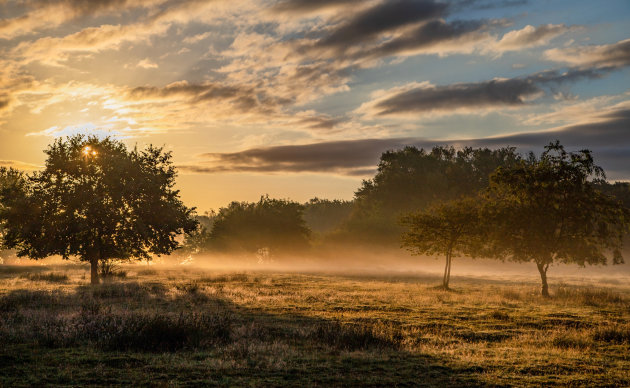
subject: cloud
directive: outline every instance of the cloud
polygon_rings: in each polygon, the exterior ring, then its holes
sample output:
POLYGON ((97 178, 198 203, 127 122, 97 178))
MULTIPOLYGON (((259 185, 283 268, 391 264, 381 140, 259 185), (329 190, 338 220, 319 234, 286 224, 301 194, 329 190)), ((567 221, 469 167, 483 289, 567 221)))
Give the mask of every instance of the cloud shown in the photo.
POLYGON ((382 33, 394 30, 412 24, 442 16, 447 9, 447 5, 429 0, 418 1, 410 0, 393 0, 381 3, 355 15, 352 19, 333 30, 325 37, 319 40, 315 46, 320 47, 333 47, 341 51, 349 46, 370 40, 382 33))
POLYGON ((250 172, 264 173, 287 172, 304 172, 331 173, 354 176, 363 176, 374 172, 382 150, 402 147, 409 139, 362 139, 346 141, 333 141, 301 145, 291 145, 249 149, 241 152, 227 153, 210 153, 202 155, 205 160, 200 164, 178 166, 181 170, 197 173, 250 172))
POLYGON ((357 111, 373 116, 405 115, 441 111, 467 111, 482 108, 489 108, 521 106, 528 100, 538 97, 543 92, 533 81, 525 79, 495 79, 489 81, 474 83, 464 83, 441 86, 435 86, 428 83, 413 83, 401 88, 396 88, 380 93, 376 99, 362 105, 357 111))
POLYGON ((22 35, 34 33, 38 30, 54 28, 69 21, 82 17, 98 15, 108 13, 118 13, 123 11, 141 7, 152 7, 165 2, 167 0, 91 0, 87 1, 83 0, 31 0, 23 2, 28 12, 21 15, 0 20, 0 39, 11 39, 22 35))
POLYGON ((306 13, 326 9, 343 7, 350 5, 355 5, 364 2, 364 0, 319 0, 315 1, 311 0, 286 0, 278 3, 272 7, 272 12, 306 13))
POLYGON ((624 102, 601 113, 597 113, 580 123, 559 127, 544 131, 513 134, 487 138, 452 140, 437 140, 418 138, 365 139, 341 141, 332 141, 309 144, 246 149, 240 152, 203 154, 201 163, 178 166, 183 171, 197 173, 280 173, 291 172, 330 173, 351 176, 368 176, 374 173, 381 153, 388 150, 402 148, 409 145, 426 148, 441 145, 460 147, 468 146, 477 147, 492 147, 513 146, 518 148, 520 152, 539 152, 550 142, 558 139, 569 149, 581 149, 585 146, 593 151, 597 163, 602 165, 610 179, 628 179, 630 175, 630 150, 627 146, 630 142, 630 102, 624 102))
POLYGON ((517 147, 522 150, 527 151, 531 150, 540 151, 544 145, 557 139, 569 149, 580 149, 587 148, 592 150, 597 163, 603 167, 609 179, 618 180, 628 180, 630 176, 630 150, 627 146, 630 142, 630 102, 625 102, 602 113, 598 113, 580 123, 568 125, 545 131, 516 134, 466 141, 467 145, 493 147, 509 145, 517 147))
POLYGON ((547 24, 536 27, 528 25, 519 30, 514 30, 507 33, 491 48, 497 52, 514 51, 544 45, 553 39, 568 32, 573 32, 582 28, 578 26, 569 27, 563 24, 547 24))
POLYGON ((459 21, 447 22, 441 19, 431 20, 405 32, 377 46, 359 51, 352 56, 356 58, 371 58, 375 59, 395 55, 439 54, 454 53, 468 53, 475 49, 475 44, 490 37, 485 31, 487 26, 486 22, 478 21, 459 21))
POLYGON ((554 86, 583 79, 593 79, 603 77, 606 72, 590 69, 571 69, 564 72, 549 70, 518 78, 504 79, 497 78, 492 80, 474 83, 460 83, 448 85, 435 86, 427 82, 421 83, 413 83, 400 87, 375 92, 372 100, 361 105, 355 112, 374 117, 393 116, 417 116, 423 114, 445 112, 484 113, 488 110, 524 106, 528 103, 546 94, 546 87, 554 91, 554 86))
POLYGON ((128 94, 129 98, 133 100, 142 100, 149 101, 159 99, 169 99, 180 100, 183 98, 190 104, 204 104, 208 102, 212 102, 221 101, 229 103, 232 107, 239 111, 244 112, 255 110, 262 112, 270 113, 289 101, 269 96, 266 92, 259 90, 253 86, 243 85, 233 85, 211 82, 196 84, 192 84, 185 81, 180 81, 169 84, 164 87, 137 87, 130 90, 128 94))
POLYGON ((557 62, 561 62, 584 68, 588 67, 603 68, 609 67, 614 68, 618 68, 625 67, 630 65, 630 38, 611 44, 582 46, 550 49, 545 51, 545 57, 550 60, 557 62))
POLYGON ((144 60, 139 61, 136 67, 138 67, 146 69, 152 69, 158 68, 158 65, 147 58, 143 59, 144 60))
POLYGON ((122 43, 143 40, 152 35, 165 33, 168 28, 168 24, 134 24, 125 26, 119 25, 102 25, 98 27, 90 27, 69 35, 59 38, 47 37, 41 38, 33 42, 23 42, 12 50, 12 54, 23 59, 25 63, 37 61, 54 66, 62 66, 62 62, 68 59, 69 54, 75 53, 89 53, 118 48, 122 43))

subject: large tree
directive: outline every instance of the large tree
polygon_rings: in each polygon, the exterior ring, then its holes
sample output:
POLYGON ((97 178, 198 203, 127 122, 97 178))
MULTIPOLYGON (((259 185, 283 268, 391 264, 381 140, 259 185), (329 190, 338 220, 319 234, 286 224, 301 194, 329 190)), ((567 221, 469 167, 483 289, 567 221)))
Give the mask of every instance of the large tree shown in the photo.
POLYGON ((4 245, 16 249, 18 255, 38 259, 53 255, 60 255, 65 259, 75 256, 91 264, 91 283, 98 283, 98 264, 112 260, 148 259, 153 255, 168 254, 178 247, 177 235, 195 230, 197 223, 192 217, 194 210, 183 205, 178 191, 174 189, 176 173, 171 161, 171 154, 153 146, 140 150, 128 150, 124 144, 111 138, 102 139, 78 135, 65 139, 58 139, 45 150, 47 158, 44 170, 21 178, 1 197, 0 220, 6 230, 3 239, 4 245))
POLYGON ((598 181, 605 178, 603 170, 595 164, 590 151, 568 152, 557 142, 548 144, 539 159, 531 153, 528 158, 509 168, 500 168, 492 175, 488 193, 488 203, 484 217, 492 227, 487 238, 493 256, 521 262, 534 262, 541 276, 543 297, 549 296, 547 273, 549 266, 555 263, 596 264, 607 264, 607 256, 611 256, 614 264, 623 262, 621 251, 624 236, 630 222, 630 211, 616 199, 598 190, 598 181))
POLYGON ((402 245, 415 255, 432 255, 439 254, 445 256, 445 267, 442 285, 443 289, 448 289, 452 262, 453 257, 462 256, 473 256, 479 251, 483 240, 482 225, 480 221, 480 213, 479 198, 469 197, 435 205, 426 210, 407 215, 402 218, 402 224, 409 228, 402 238, 402 245))

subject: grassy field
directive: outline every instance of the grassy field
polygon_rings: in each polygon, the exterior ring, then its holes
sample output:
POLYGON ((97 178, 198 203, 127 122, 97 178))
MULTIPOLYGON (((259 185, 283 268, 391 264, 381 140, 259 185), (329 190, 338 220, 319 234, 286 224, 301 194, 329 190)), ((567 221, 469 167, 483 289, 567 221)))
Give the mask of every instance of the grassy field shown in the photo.
POLYGON ((237 273, 219 272, 192 268, 182 269, 135 266, 124 267, 127 276, 112 279, 94 288, 88 284, 86 267, 76 265, 18 266, 0 265, 0 386, 85 385, 180 386, 205 385, 246 386, 630 386, 630 284, 616 281, 600 287, 556 284, 551 285, 552 299, 541 299, 536 279, 517 283, 469 277, 454 277, 454 291, 438 290, 439 276, 413 276, 259 272, 237 273))

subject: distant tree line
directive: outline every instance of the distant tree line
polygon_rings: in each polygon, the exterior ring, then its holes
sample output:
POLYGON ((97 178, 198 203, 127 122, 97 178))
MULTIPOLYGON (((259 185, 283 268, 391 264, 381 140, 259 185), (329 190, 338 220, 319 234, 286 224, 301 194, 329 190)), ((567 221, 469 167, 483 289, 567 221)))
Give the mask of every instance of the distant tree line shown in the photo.
POLYGON ((548 295, 547 270, 554 263, 605 264, 610 257, 614 263, 622 262, 622 245, 630 223, 630 185, 626 183, 607 183, 602 169, 595 164, 590 151, 568 152, 557 142, 549 144, 538 158, 535 154, 521 155, 512 146, 497 149, 436 147, 428 151, 411 146, 382 153, 375 177, 362 182, 352 201, 331 200, 314 198, 305 203, 262 196, 258 202, 233 202, 223 208, 200 215, 182 205, 174 185, 176 173, 168 154, 157 148, 127 150, 123 144, 114 140, 77 136, 54 142, 46 151, 48 157, 45 170, 28 175, 12 169, 0 169, 0 249, 11 249, 19 255, 38 259, 57 253, 64 258, 77 257, 92 264, 92 282, 98 282, 97 265, 112 260, 140 259, 171 252, 180 246, 179 234, 186 234, 182 252, 187 254, 224 252, 280 257, 328 246, 353 245, 399 248, 401 244, 414 254, 443 255, 446 259, 442 286, 448 289, 453 258, 462 256, 491 258, 535 263, 541 277, 542 295, 548 295))
POLYGON ((547 270, 553 263, 605 264, 609 256, 614 264, 622 262, 621 248, 630 223, 630 185, 626 183, 607 183, 602 169, 595 164, 590 151, 568 152, 558 142, 548 144, 539 158, 533 153, 523 156, 510 147, 496 149, 436 147, 429 151, 412 147, 386 152, 382 155, 375 178, 363 181, 353 201, 326 200, 315 198, 304 204, 264 197, 257 203, 234 203, 220 210, 211 229, 204 230, 188 244, 197 251, 225 250, 254 252, 264 248, 275 254, 306 249, 315 236, 320 244, 376 245, 395 247, 401 245, 414 254, 443 255, 446 259, 442 286, 448 289, 453 257, 482 257, 534 263, 540 273, 543 295, 548 296, 547 270))

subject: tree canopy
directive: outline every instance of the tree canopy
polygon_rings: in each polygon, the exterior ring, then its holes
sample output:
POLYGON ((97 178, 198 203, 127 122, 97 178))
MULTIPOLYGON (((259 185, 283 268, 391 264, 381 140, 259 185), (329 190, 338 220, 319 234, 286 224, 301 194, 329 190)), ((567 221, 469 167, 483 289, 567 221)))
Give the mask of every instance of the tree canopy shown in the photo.
POLYGON ((47 158, 44 170, 26 177, 18 176, 14 185, 0 199, 3 205, 0 212, 0 219, 6 230, 3 240, 5 245, 16 249, 18 255, 38 259, 53 255, 60 255, 65 259, 75 256, 92 264, 92 283, 98 283, 97 263, 109 260, 147 259, 152 255, 168 254, 178 247, 177 235, 195 230, 197 223, 192 217, 194 209, 185 207, 179 198, 179 192, 174 189, 176 173, 171 161, 171 154, 153 146, 140 150, 128 150, 124 144, 111 138, 102 139, 78 135, 65 139, 58 139, 45 150, 47 158))
POLYGON ((315 197, 304 204, 304 219, 307 225, 313 232, 324 233, 332 231, 339 227, 344 220, 349 216, 352 211, 353 205, 353 201, 333 200, 322 199, 315 197))
POLYGON ((534 261, 541 276, 543 295, 548 297, 547 270, 553 263, 605 264, 609 255, 615 264, 623 261, 621 250, 624 236, 630 223, 630 211, 616 199, 598 190, 598 180, 605 178, 603 170, 595 164, 590 151, 567 152, 558 141, 549 144, 539 158, 532 154, 509 168, 501 167, 492 175, 488 192, 488 199, 484 218, 492 225, 488 239, 493 256, 523 262, 534 261))
POLYGON ((422 210, 435 203, 474 195, 487 187, 490 174, 499 166, 510 166, 519 160, 520 156, 513 147, 495 149, 466 147, 457 151, 454 147, 435 147, 430 151, 409 146, 399 150, 382 153, 375 178, 365 181, 355 194, 355 206, 350 217, 344 225, 350 238, 362 238, 368 241, 383 241, 393 243, 397 241, 402 231, 398 221, 401 215, 408 212, 422 210))
POLYGON ((213 249, 231 251, 241 251, 254 253, 262 249, 268 249, 271 254, 275 254, 308 248, 310 231, 306 226, 303 216, 303 205, 292 201, 280 199, 273 199, 263 195, 257 203, 239 202, 232 202, 229 206, 220 209, 215 218, 209 237, 208 242, 213 249))

